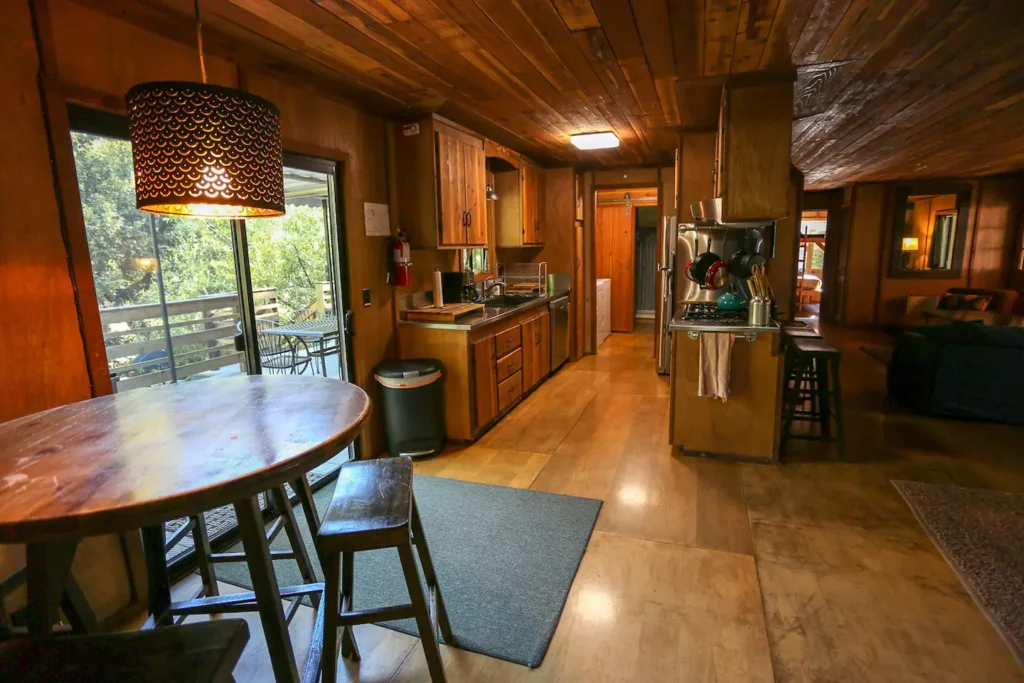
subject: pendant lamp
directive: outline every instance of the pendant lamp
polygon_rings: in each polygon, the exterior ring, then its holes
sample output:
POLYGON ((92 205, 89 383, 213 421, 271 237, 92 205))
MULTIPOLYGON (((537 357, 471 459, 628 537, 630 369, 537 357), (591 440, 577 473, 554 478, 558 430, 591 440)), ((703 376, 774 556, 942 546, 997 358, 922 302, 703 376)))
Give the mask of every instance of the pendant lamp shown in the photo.
POLYGON ((131 88, 126 95, 135 177, 136 205, 139 210, 160 215, 243 219, 280 216, 285 214, 283 163, 279 110, 272 102, 237 89, 207 84, 198 1, 195 7, 199 57, 203 82, 169 81, 141 83, 131 88))

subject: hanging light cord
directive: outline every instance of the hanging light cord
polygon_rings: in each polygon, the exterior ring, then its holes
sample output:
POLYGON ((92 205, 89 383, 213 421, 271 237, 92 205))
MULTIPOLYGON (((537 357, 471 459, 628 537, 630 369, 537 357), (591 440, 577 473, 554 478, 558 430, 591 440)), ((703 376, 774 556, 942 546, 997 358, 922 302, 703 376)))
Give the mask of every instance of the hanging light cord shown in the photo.
POLYGON ((199 0, 195 0, 194 6, 195 8, 195 14, 199 60, 203 84, 207 84, 207 75, 206 71, 203 47, 202 28, 199 10, 199 0))

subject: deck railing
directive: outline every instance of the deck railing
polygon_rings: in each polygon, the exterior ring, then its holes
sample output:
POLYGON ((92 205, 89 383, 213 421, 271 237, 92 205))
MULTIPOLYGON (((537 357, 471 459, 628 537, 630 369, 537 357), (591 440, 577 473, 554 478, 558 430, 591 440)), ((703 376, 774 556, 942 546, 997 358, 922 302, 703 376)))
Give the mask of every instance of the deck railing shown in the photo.
MULTIPOLYGON (((235 350, 233 339, 238 333, 239 311, 237 292, 210 295, 193 299, 166 302, 167 324, 171 334, 175 375, 180 381, 201 373, 244 362, 243 354, 235 350)), ((151 303, 100 309, 109 367, 119 391, 148 386, 170 381, 172 377, 163 316, 163 308, 160 303, 151 303)), ((254 290, 254 300, 257 318, 278 321, 280 312, 276 287, 254 290)))

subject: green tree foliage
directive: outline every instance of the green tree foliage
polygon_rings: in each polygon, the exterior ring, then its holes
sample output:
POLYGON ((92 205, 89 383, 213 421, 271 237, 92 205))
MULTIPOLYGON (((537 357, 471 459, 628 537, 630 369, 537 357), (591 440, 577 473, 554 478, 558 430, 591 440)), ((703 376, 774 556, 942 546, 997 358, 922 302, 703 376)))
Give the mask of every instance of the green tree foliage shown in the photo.
MULTIPOLYGON (((130 145, 127 141, 74 132, 73 146, 98 299, 101 308, 158 302, 149 215, 136 210, 130 145)), ((289 204, 286 217, 247 221, 247 226, 253 287, 276 287, 285 313, 311 306, 320 294, 316 283, 328 278, 323 208, 314 201, 309 205, 289 204)), ((236 291, 234 261, 229 222, 224 220, 154 217, 168 301, 236 291)))

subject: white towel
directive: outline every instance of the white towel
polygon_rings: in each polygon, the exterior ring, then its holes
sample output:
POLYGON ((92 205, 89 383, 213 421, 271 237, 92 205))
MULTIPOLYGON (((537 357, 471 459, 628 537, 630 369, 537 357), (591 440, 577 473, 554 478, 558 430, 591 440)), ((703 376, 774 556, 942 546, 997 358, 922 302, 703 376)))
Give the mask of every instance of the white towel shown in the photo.
POLYGON ((701 332, 700 337, 699 380, 698 395, 702 397, 720 398, 724 404, 728 399, 731 368, 731 355, 735 336, 731 333, 715 333, 701 332))

